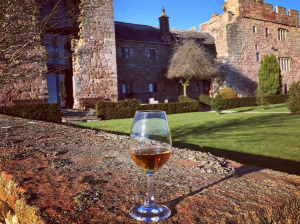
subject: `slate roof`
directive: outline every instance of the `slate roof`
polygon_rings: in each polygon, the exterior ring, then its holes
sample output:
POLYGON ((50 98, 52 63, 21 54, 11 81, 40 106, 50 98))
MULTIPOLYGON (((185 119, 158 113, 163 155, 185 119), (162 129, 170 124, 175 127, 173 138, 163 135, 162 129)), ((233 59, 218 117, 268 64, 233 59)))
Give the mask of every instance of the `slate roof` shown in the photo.
MULTIPOLYGON (((120 22, 115 21, 115 31, 116 39, 119 40, 124 40, 139 41, 157 43, 163 43, 165 42, 161 39, 161 35, 159 27, 144 25, 135 24, 120 22)), ((191 36, 204 45, 208 46, 207 47, 216 45, 215 44, 214 39, 212 35, 208 33, 202 32, 189 31, 176 29, 170 29, 172 36, 173 41, 177 38, 181 38, 185 36, 191 36)))

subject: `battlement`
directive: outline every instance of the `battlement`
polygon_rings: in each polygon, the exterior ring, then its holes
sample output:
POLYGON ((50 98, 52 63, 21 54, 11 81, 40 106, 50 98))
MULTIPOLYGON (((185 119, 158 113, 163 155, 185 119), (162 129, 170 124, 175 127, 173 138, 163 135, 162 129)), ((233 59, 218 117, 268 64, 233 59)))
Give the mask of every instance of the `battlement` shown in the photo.
POLYGON ((263 20, 290 26, 294 26, 299 27, 299 12, 295 10, 289 9, 287 14, 286 7, 276 6, 274 12, 272 4, 264 3, 263 0, 225 0, 223 7, 224 12, 227 11, 231 11, 237 16, 245 17, 254 19, 263 20))

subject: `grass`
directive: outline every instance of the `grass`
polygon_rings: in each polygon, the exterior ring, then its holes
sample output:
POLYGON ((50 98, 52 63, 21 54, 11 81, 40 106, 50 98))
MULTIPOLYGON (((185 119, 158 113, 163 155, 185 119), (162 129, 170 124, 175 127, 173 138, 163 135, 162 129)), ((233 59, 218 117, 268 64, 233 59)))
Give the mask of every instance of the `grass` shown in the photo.
POLYGON ((248 112, 290 112, 289 110, 284 103, 280 104, 275 104, 269 105, 267 109, 263 110, 262 110, 261 106, 251 107, 243 107, 230 109, 227 111, 231 111, 248 112))
MULTIPOLYGON (((197 112, 193 113, 169 115, 168 116, 174 147, 187 148, 195 150, 210 152, 215 155, 231 159, 240 163, 270 168, 294 174, 300 175, 300 143, 299 139, 300 133, 300 116, 282 113, 234 113, 218 115, 213 112, 197 112)), ((81 123, 80 126, 98 129, 102 129, 119 133, 129 134, 132 123, 132 119, 122 119, 118 120, 108 120, 103 123, 101 122, 81 123)), ((284 108, 284 105, 278 105, 268 109, 271 111, 279 111, 284 108)), ((247 108, 254 112, 257 108, 247 108)))

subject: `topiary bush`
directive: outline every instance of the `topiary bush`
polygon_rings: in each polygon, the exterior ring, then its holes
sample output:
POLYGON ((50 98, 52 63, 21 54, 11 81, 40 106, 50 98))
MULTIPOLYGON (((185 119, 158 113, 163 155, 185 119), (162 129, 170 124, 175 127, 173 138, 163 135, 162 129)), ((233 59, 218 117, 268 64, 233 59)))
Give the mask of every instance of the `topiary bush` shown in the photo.
POLYGON ((219 92, 223 99, 237 98, 238 97, 235 91, 231 88, 224 88, 219 91, 219 92))
POLYGON ((288 107, 291 112, 291 114, 300 114, 300 82, 293 82, 289 90, 289 97, 286 102, 286 106, 288 107))
POLYGON ((20 105, 4 106, 0 107, 0 113, 3 114, 24 118, 37 120, 41 120, 59 123, 61 122, 61 117, 60 106, 56 103, 35 103, 37 104, 20 105))
POLYGON ((211 104, 212 109, 216 111, 218 115, 224 110, 225 110, 227 105, 226 106, 226 101, 219 92, 218 92, 216 96, 212 101, 212 106, 211 104))

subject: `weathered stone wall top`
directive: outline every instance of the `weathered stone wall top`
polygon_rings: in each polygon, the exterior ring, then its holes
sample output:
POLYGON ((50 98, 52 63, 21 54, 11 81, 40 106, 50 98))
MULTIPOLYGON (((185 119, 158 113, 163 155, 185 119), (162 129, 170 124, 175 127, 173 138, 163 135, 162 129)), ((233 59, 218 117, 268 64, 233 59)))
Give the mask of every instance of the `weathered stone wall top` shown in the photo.
POLYGON ((286 25, 299 27, 299 13, 298 11, 289 9, 287 15, 286 10, 286 8, 282 7, 276 6, 276 11, 273 11, 273 5, 262 2, 264 1, 246 0, 239 0, 239 11, 238 15, 242 17, 244 17, 261 20, 268 21, 272 22, 286 25))

